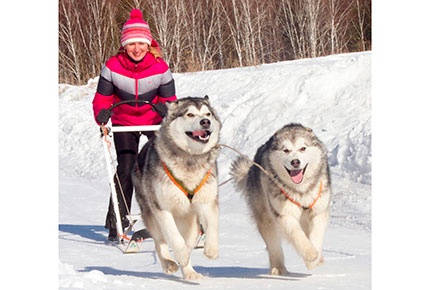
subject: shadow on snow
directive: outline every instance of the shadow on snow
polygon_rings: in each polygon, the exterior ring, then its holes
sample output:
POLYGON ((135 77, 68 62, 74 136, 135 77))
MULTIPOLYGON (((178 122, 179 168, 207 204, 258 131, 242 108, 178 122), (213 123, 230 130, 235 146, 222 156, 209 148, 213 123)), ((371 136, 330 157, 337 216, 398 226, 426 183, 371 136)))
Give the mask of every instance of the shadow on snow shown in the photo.
MULTIPOLYGON (((268 268, 260 268, 229 266, 219 266, 209 267, 194 265, 195 270, 203 275, 203 276, 213 278, 234 278, 257 279, 299 280, 311 276, 310 274, 294 273, 290 272, 287 276, 274 276, 268 274, 269 270, 268 268)), ((60 224, 59 227, 59 239, 74 240, 73 236, 76 235, 89 240, 86 243, 106 243, 106 229, 100 225, 82 225, 60 224)), ((199 285, 198 281, 188 281, 184 280, 180 277, 173 275, 168 275, 162 272, 161 267, 159 272, 132 271, 117 269, 111 267, 101 266, 88 266, 80 272, 89 272, 95 270, 100 271, 108 275, 123 275, 130 276, 153 279, 162 279, 174 281, 192 285, 199 285)), ((85 241, 76 239, 77 241, 85 243, 85 241)))
POLYGON ((104 226, 96 225, 79 225, 63 224, 59 224, 59 238, 67 240, 73 240, 73 238, 68 236, 69 234, 81 236, 83 238, 97 242, 105 242, 107 238, 107 231, 104 226))

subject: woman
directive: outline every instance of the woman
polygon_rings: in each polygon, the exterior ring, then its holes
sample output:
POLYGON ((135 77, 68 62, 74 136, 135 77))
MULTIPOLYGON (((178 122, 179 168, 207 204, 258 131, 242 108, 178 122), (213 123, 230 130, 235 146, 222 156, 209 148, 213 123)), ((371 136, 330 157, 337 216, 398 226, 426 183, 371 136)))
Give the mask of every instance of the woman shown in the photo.
MULTIPOLYGON (((141 10, 133 9, 129 18, 122 28, 121 47, 118 53, 107 61, 101 72, 95 96, 93 100, 93 109, 95 118, 98 125, 106 124, 111 116, 112 126, 126 126, 159 124, 162 119, 162 111, 166 109, 164 103, 176 100, 174 79, 168 66, 161 57, 161 52, 157 43, 152 37, 148 24, 143 19, 141 10), (107 109, 113 104, 127 100, 144 100, 152 103, 158 108, 157 112, 153 110, 151 105, 135 102, 123 104, 113 109, 112 113, 107 109)), ((144 133, 149 139, 154 137, 154 132, 117 132, 113 135, 118 165, 116 170, 118 178, 116 182, 122 225, 125 229, 128 225, 128 221, 125 216, 130 208, 133 191, 131 174, 138 152, 140 135, 144 133), (120 192, 124 192, 125 202, 121 195, 120 192)), ((112 201, 110 201, 105 226, 109 231, 108 240, 117 240, 116 221, 112 201)))

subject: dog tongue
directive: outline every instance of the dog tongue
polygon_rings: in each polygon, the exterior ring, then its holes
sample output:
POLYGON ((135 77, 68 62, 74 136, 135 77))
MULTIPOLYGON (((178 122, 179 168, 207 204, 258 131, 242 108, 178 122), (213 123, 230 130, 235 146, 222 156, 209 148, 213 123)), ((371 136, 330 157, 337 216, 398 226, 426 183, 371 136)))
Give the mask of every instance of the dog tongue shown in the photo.
POLYGON ((192 136, 195 137, 205 137, 207 134, 205 130, 196 130, 192 132, 192 136))
POLYGON ((291 178, 293 182, 297 184, 301 182, 303 178, 303 170, 291 170, 290 173, 291 178))

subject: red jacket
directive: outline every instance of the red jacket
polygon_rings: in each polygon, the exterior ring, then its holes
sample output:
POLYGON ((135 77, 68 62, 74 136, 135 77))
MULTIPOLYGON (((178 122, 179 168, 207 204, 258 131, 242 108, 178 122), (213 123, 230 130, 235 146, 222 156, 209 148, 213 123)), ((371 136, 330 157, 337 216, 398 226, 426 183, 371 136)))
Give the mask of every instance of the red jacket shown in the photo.
MULTIPOLYGON (((140 63, 133 62, 124 51, 110 58, 102 69, 100 75, 97 90, 93 100, 93 104, 94 118, 98 115, 101 109, 108 109, 111 105, 124 100, 145 100, 154 103, 172 101, 176 100, 174 79, 168 65, 160 58, 156 59, 152 54, 148 52, 140 63)), ((130 104, 123 104, 113 109, 111 120, 113 125, 131 126, 136 125, 148 125, 159 124, 163 118, 153 111, 150 105, 138 103, 132 103, 130 104)))

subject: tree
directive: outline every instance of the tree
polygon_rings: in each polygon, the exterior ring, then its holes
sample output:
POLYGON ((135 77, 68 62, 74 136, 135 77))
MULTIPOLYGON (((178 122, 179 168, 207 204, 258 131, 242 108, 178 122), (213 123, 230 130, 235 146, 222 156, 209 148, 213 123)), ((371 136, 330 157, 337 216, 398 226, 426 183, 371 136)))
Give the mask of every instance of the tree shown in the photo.
POLYGON ((340 0, 329 0, 327 4, 327 8, 329 17, 330 45, 330 54, 334 54, 343 52, 347 47, 348 38, 347 34, 348 28, 348 22, 350 19, 350 15, 352 12, 352 2, 348 1, 340 0))
POLYGON ((371 38, 370 32, 371 28, 371 7, 370 0, 357 0, 353 3, 355 4, 355 8, 357 15, 357 20, 352 23, 357 33, 358 37, 358 41, 359 45, 358 50, 365 51, 368 47, 367 43, 370 42, 371 38))
POLYGON ((174 72, 180 72, 228 68, 294 59, 320 56, 337 53, 367 50, 371 48, 371 0, 179 0, 93 0, 89 1, 75 0, 59 0, 59 80, 64 83, 81 84, 98 75, 104 62, 118 51, 122 25, 129 18, 131 8, 138 8, 142 10, 144 18, 149 24, 153 36, 161 47, 164 59, 174 72))
POLYGON ((103 63, 118 47, 119 39, 117 25, 115 18, 116 8, 115 1, 109 0, 75 1, 71 0, 60 0, 59 6, 59 80, 69 83, 80 83, 84 82, 98 74, 103 63))

